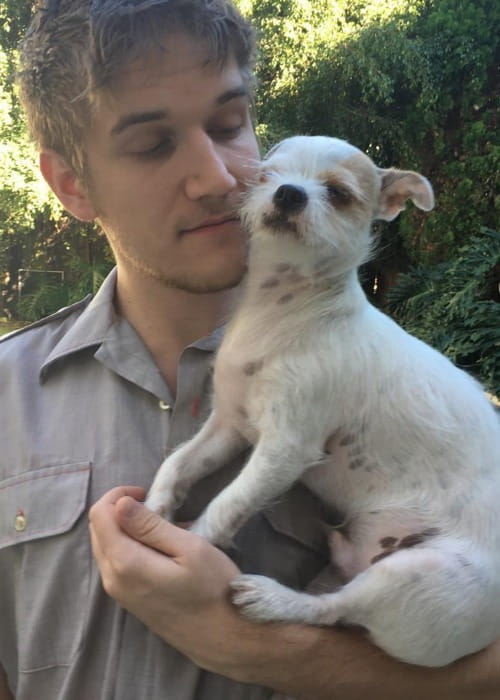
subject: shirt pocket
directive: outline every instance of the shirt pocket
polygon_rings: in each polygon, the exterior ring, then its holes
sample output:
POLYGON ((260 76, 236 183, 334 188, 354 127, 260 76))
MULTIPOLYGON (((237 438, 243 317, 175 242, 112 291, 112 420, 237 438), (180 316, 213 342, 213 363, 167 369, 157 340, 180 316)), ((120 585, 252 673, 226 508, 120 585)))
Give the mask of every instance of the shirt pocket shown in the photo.
POLYGON ((0 565, 10 582, 14 604, 16 629, 12 641, 16 640, 19 671, 33 671, 38 669, 70 664, 82 642, 89 587, 91 554, 86 518, 81 517, 86 507, 91 464, 81 462, 43 467, 0 482, 0 565), (3 563, 9 563, 5 569, 3 563))

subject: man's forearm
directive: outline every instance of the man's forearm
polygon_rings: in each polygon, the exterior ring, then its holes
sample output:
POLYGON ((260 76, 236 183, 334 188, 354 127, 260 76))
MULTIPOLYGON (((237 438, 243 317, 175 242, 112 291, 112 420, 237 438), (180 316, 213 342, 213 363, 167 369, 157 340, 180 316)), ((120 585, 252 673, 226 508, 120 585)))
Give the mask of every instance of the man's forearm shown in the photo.
POLYGON ((309 700, 364 700, 375 695, 386 700, 487 700, 497 700, 500 695, 500 640, 484 651, 456 662, 446 668, 432 669, 408 665, 391 658, 356 632, 327 628, 310 628, 267 626, 267 641, 261 640, 260 650, 245 669, 245 663, 235 674, 238 679, 267 686, 294 697, 309 700))

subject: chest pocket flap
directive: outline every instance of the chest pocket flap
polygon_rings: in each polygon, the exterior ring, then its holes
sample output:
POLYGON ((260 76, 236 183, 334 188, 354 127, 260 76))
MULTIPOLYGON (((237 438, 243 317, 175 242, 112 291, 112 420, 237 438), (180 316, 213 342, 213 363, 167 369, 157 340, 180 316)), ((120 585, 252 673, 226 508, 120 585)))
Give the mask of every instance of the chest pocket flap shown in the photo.
POLYGON ((20 672, 30 672, 71 663, 81 643, 87 609, 90 562, 90 552, 87 523, 82 516, 86 506, 91 467, 89 463, 80 462, 43 467, 0 481, 0 569, 4 573, 0 582, 0 595, 11 601, 0 631, 0 647, 11 660, 11 665, 20 672))
POLYGON ((0 483, 0 548, 63 533, 71 529, 82 512, 86 503, 90 470, 90 463, 73 463, 42 468, 9 478, 0 483))

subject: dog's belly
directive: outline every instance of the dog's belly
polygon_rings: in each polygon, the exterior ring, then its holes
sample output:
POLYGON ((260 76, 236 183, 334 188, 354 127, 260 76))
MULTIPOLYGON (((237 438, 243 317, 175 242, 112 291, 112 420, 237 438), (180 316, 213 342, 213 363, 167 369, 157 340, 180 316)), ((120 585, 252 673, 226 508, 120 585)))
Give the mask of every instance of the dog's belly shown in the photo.
POLYGON ((381 511, 365 514, 356 518, 330 533, 328 538, 331 552, 331 557, 344 581, 347 582, 376 562, 400 550, 415 547, 426 542, 439 535, 439 528, 427 526, 422 518, 399 511, 381 511))
POLYGON ((437 521, 431 518, 428 512, 419 511, 416 500, 411 504, 402 495, 405 488, 401 490, 384 470, 379 469, 360 455, 352 458, 352 444, 339 447, 338 442, 332 453, 324 463, 308 470, 301 480, 320 498, 328 503, 345 518, 340 526, 332 530, 328 536, 332 559, 344 581, 348 581, 381 559, 399 550, 419 545, 439 535, 437 521))

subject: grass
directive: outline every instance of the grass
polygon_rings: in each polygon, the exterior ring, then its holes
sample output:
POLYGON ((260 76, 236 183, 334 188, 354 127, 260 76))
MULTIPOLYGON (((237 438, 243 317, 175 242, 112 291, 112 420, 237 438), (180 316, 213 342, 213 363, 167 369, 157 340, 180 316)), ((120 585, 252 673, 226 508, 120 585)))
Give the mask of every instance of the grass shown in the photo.
POLYGON ((17 321, 12 321, 8 319, 4 318, 0 318, 0 336, 5 335, 5 334, 22 327, 27 324, 17 321))

